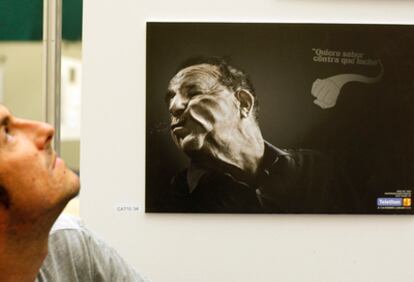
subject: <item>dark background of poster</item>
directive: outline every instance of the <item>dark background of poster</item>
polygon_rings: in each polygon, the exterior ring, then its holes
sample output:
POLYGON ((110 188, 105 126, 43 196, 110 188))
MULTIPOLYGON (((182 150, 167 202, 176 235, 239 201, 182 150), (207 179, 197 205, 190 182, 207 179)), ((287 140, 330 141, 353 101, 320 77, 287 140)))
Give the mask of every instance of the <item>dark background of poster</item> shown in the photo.
POLYGON ((344 167, 360 194, 365 207, 360 213, 388 213, 376 209, 376 198, 384 196, 384 192, 393 192, 397 190, 414 190, 414 123, 413 119, 414 107, 414 26, 301 24, 148 23, 147 27, 146 172, 146 212, 168 212, 169 184, 172 177, 187 166, 189 160, 173 144, 169 131, 169 115, 164 99, 168 83, 180 64, 191 56, 225 56, 236 66, 244 70, 249 74, 258 95, 260 108, 259 119, 264 139, 281 148, 309 148, 321 151, 331 156, 344 167), (354 73, 375 76, 379 73, 379 66, 346 65, 314 62, 312 48, 360 52, 365 53, 365 58, 381 59, 384 69, 384 75, 381 81, 375 84, 352 82, 343 87, 335 107, 324 110, 312 103, 315 98, 311 94, 311 86, 315 79, 343 73, 354 73))

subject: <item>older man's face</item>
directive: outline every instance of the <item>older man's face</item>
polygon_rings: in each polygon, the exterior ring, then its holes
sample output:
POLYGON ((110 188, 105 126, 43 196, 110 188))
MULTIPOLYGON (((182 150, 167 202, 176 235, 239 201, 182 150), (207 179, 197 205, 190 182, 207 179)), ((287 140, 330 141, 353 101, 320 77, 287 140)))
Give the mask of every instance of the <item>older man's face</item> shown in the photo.
POLYGON ((219 75, 219 71, 217 67, 209 64, 201 64, 186 68, 177 73, 172 79, 169 84, 167 97, 167 102, 171 116, 171 131, 173 139, 178 147, 188 154, 203 149, 221 148, 226 146, 231 138, 232 132, 240 121, 240 115, 238 109, 238 102, 233 93, 218 81, 219 75))
POLYGON ((77 195, 79 191, 79 180, 76 174, 69 170, 64 163, 51 148, 51 143, 54 133, 53 128, 47 124, 13 117, 10 113, 4 106, 0 105, 0 185, 6 189, 10 203, 9 210, 15 215, 26 220, 38 218, 43 216, 55 210, 59 210, 63 208, 69 199, 77 195))

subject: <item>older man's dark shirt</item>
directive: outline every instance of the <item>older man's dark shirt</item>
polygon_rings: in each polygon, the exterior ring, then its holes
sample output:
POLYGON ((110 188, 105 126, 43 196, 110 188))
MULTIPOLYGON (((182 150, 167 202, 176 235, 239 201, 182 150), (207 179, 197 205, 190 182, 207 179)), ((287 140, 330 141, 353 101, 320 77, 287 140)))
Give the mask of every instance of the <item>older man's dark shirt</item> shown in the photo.
POLYGON ((360 212, 359 198, 342 171, 334 165, 333 161, 321 153, 310 150, 281 150, 270 144, 265 142, 265 153, 255 179, 249 178, 241 171, 234 167, 220 171, 206 171, 193 164, 190 168, 185 170, 172 179, 173 195, 168 204, 170 212, 197 212, 220 213, 347 213, 360 212))

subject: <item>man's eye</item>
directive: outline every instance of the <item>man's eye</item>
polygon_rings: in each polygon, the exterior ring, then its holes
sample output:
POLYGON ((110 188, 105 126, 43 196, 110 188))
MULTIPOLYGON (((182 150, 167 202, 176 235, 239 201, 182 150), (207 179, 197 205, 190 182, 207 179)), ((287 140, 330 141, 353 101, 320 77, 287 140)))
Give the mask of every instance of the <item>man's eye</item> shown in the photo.
POLYGON ((192 91, 188 93, 189 98, 190 97, 193 97, 199 95, 203 94, 202 93, 201 91, 192 91))
POLYGON ((173 92, 167 92, 167 94, 165 96, 165 101, 167 105, 169 104, 171 100, 175 95, 175 93, 173 92))
POLYGON ((4 140, 7 142, 8 141, 12 138, 12 137, 9 130, 8 126, 4 126, 3 129, 4 140))

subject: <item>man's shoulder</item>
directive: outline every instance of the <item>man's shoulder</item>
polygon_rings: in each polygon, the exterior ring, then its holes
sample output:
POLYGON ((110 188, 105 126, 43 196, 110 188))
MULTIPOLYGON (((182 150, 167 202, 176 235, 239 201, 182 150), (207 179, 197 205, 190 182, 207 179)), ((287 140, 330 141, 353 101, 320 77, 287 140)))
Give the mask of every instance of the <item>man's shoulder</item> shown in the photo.
POLYGON ((71 216, 61 214, 51 229, 49 236, 48 254, 41 267, 36 281, 70 281, 67 279, 75 279, 76 277, 80 277, 86 281, 91 281, 94 271, 89 262, 91 259, 91 254, 84 226, 78 218, 71 216))
POLYGON ((51 229, 49 236, 49 254, 58 256, 69 251, 73 254, 78 255, 82 255, 84 259, 89 259, 90 250, 92 246, 102 244, 103 240, 98 236, 85 227, 81 219, 70 215, 61 214, 51 229), (88 256, 83 256, 84 253, 88 256))
POLYGON ((289 168, 294 170, 298 173, 316 169, 319 170, 321 169, 330 170, 334 164, 333 159, 329 156, 323 153, 316 150, 310 149, 285 149, 286 155, 281 157, 282 161, 280 161, 289 167, 289 168))
POLYGON ((316 150, 308 149, 285 149, 286 155, 282 156, 273 165, 270 169, 270 176, 268 189, 265 191, 269 196, 280 199, 284 198, 287 203, 296 203, 290 206, 285 210, 296 210, 306 212, 319 212, 323 213, 332 212, 353 212, 359 209, 359 197, 354 190, 349 178, 343 169, 340 163, 329 155, 323 153, 316 150))
POLYGON ((323 171, 325 173, 332 169, 333 163, 332 159, 328 156, 316 150, 310 149, 281 149, 267 142, 266 141, 265 158, 265 170, 278 175, 279 177, 283 177, 286 181, 291 180, 300 179, 306 175, 311 176, 323 171))
POLYGON ((79 218, 66 214, 61 214, 55 222, 52 228, 50 233, 51 235, 59 231, 64 230, 77 230, 79 231, 85 229, 85 228, 82 222, 79 218))
POLYGON ((40 270, 36 281, 99 281, 148 281, 143 278, 127 263, 122 259, 116 251, 105 243, 105 241, 85 227, 80 219, 66 215, 61 215, 54 224, 49 236, 49 249, 48 254, 40 270))

